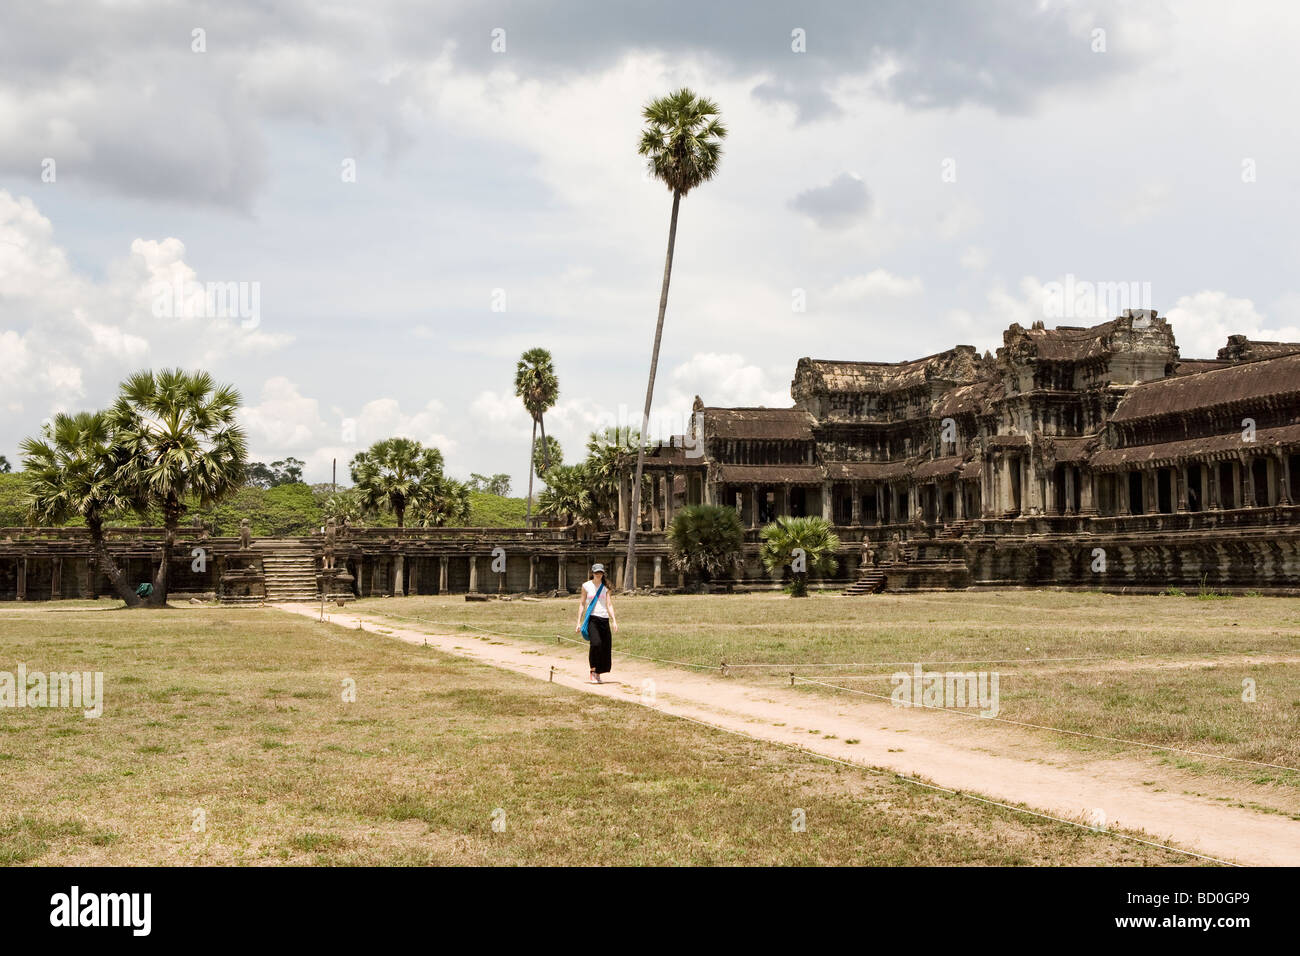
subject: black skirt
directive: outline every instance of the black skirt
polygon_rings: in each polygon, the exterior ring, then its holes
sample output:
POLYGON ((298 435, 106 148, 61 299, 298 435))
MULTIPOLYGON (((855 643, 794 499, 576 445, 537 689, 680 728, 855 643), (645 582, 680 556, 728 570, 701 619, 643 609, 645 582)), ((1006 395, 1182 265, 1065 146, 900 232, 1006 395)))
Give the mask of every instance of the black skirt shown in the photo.
POLYGON ((589 666, 599 674, 608 673, 612 670, 611 655, 611 630, 608 618, 593 615, 588 620, 589 652, 589 666))

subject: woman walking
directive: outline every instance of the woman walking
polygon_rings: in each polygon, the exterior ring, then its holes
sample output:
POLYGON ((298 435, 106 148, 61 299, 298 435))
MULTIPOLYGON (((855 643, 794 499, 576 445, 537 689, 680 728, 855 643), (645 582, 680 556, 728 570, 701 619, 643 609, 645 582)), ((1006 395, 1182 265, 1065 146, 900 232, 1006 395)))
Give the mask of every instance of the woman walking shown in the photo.
POLYGON ((618 631, 608 587, 605 582, 605 570, 603 564, 597 563, 592 565, 591 578, 582 585, 582 598, 575 630, 580 633, 590 642, 589 655, 590 676, 589 683, 598 684, 603 683, 600 675, 611 671, 611 631, 618 631))

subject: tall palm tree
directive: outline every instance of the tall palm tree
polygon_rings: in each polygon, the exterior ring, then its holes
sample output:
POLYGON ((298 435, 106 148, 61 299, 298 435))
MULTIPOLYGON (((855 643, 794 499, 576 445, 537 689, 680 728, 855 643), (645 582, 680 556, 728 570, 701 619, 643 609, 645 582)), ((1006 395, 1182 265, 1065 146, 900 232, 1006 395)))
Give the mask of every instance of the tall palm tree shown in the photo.
POLYGON ((544 413, 553 407, 558 397, 558 381, 554 369, 552 357, 549 351, 539 347, 524 352, 517 364, 515 380, 516 395, 520 397, 533 422, 533 431, 530 452, 529 486, 526 507, 526 522, 531 516, 535 462, 537 455, 537 431, 541 428, 543 461, 546 469, 550 469, 550 450, 547 443, 544 425, 544 413))
POLYGON ((83 412, 73 415, 59 413, 41 438, 25 438, 20 447, 29 480, 27 492, 32 518, 35 524, 60 525, 77 516, 84 520, 91 536, 94 568, 108 575, 114 589, 129 607, 139 606, 140 601, 106 547, 102 524, 106 516, 134 509, 139 503, 133 499, 117 477, 122 463, 120 450, 114 447, 107 417, 104 412, 83 412))
POLYGON ((769 572, 788 566, 792 568, 791 596, 796 597, 807 597, 807 574, 810 569, 822 575, 833 574, 839 564, 834 554, 840 548, 840 541, 824 518, 812 516, 808 517, 781 517, 761 530, 760 559, 769 572), (802 560, 798 560, 797 551, 802 552, 802 560))
MULTIPOLYGON (((693 189, 716 176, 721 154, 721 141, 728 133, 718 119, 720 108, 712 101, 698 96, 686 87, 666 96, 656 99, 643 109, 646 123, 637 152, 646 157, 651 174, 664 183, 673 195, 668 244, 640 436, 647 436, 672 266, 680 200, 693 189)), ((645 453, 644 442, 640 440, 633 491, 628 541, 624 588, 630 590, 635 566, 636 517, 640 514, 641 487, 645 453)))
POLYGON ((371 513, 384 509, 391 510, 396 517, 398 528, 404 527, 408 507, 420 505, 431 494, 437 482, 443 481, 443 456, 437 448, 426 448, 418 441, 401 437, 393 437, 376 442, 369 449, 354 456, 350 464, 350 472, 354 487, 365 510, 371 513))
POLYGON ((207 372, 172 369, 155 372, 148 370, 137 372, 122 383, 118 399, 108 414, 108 422, 123 456, 122 475, 124 485, 135 498, 161 509, 165 530, 162 559, 153 585, 152 604, 165 607, 168 589, 168 570, 179 526, 189 502, 195 500, 206 509, 245 484, 247 457, 246 439, 235 418, 242 399, 233 386, 218 385, 207 372))

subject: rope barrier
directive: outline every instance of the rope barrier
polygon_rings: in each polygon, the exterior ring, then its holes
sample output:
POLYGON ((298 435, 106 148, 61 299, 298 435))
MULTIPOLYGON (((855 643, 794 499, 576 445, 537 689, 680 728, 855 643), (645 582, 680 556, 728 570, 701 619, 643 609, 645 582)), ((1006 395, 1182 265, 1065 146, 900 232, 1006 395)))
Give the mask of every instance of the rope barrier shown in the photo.
POLYGON ((857 770, 889 776, 922 788, 969 799, 976 802, 1098 833, 1227 866, 1238 867, 1243 865, 1237 863, 1102 828, 1091 826, 1067 819, 982 797, 963 791, 953 790, 893 771, 887 771, 812 751, 798 745, 776 740, 770 740, 742 731, 720 726, 682 714, 667 714, 705 727, 743 737, 761 743, 773 743, 802 754, 857 770))
MULTIPOLYGON (((857 770, 891 777, 921 788, 964 798, 987 805, 1096 833, 1109 835, 1116 838, 1223 865, 1237 867, 1241 865, 1233 862, 1117 832, 1080 823, 1076 821, 977 796, 963 791, 953 790, 893 771, 887 771, 823 754, 787 742, 770 740, 739 730, 724 727, 682 714, 665 713, 670 717, 674 717, 706 727, 749 739, 759 743, 772 743, 808 756, 857 770)), ((449 622, 391 614, 385 614, 398 619, 445 625, 453 623, 498 636, 515 636, 532 639, 533 635, 513 634, 504 631, 498 632, 459 622, 449 622)), ((665 663, 688 667, 700 667, 712 670, 716 666, 670 661, 633 654, 629 652, 618 652, 623 656, 660 663, 665 663)), ((728 667, 745 666, 789 666, 785 665, 737 665, 724 662, 720 665, 724 673, 728 667)), ((810 683, 822 683, 797 676, 791 672, 791 684, 798 680, 810 683)), ((557 640, 579 644, 583 642, 556 634, 557 640)), ((851 688, 835 688, 853 693, 867 693, 855 691, 851 688)), ((948 711, 963 716, 978 717, 956 711, 948 711)), ((555 670, 552 665, 549 680, 553 681, 555 670)), ((1266 767, 1279 765, 1261 764, 1266 767)), ((876 698, 881 695, 867 694, 876 698)), ((1294 769, 1286 766, 1279 769, 1294 769)), ((1075 733, 1071 731, 1060 731, 1064 733, 1075 733)), ((825 684, 831 688, 837 685, 825 684)), ((1056 728, 1043 728, 1051 731, 1056 728)), ((1240 758, 1222 758, 1233 760, 1240 758)))
MULTIPOLYGON (((1196 751, 1071 730, 993 716, 987 717, 959 710, 905 701, 904 706, 919 706, 923 709, 929 709, 977 720, 993 720, 1012 725, 1106 741, 1188 755, 1235 762, 1276 769, 1300 772, 1300 768, 1290 766, 1223 755, 1196 751)), ((820 685, 854 694, 892 701, 891 697, 790 674, 792 685, 796 682, 820 685)))

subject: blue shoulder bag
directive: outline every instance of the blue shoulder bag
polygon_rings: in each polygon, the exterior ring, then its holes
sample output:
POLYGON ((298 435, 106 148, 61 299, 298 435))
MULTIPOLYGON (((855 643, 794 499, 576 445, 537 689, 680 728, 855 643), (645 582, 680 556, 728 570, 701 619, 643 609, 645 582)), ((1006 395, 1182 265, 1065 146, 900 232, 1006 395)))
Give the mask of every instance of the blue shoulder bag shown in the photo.
POLYGON ((598 587, 591 601, 588 605, 581 628, 581 633, 584 640, 590 640, 589 635, 589 622, 595 606, 598 601, 605 586, 603 580, 598 587))

